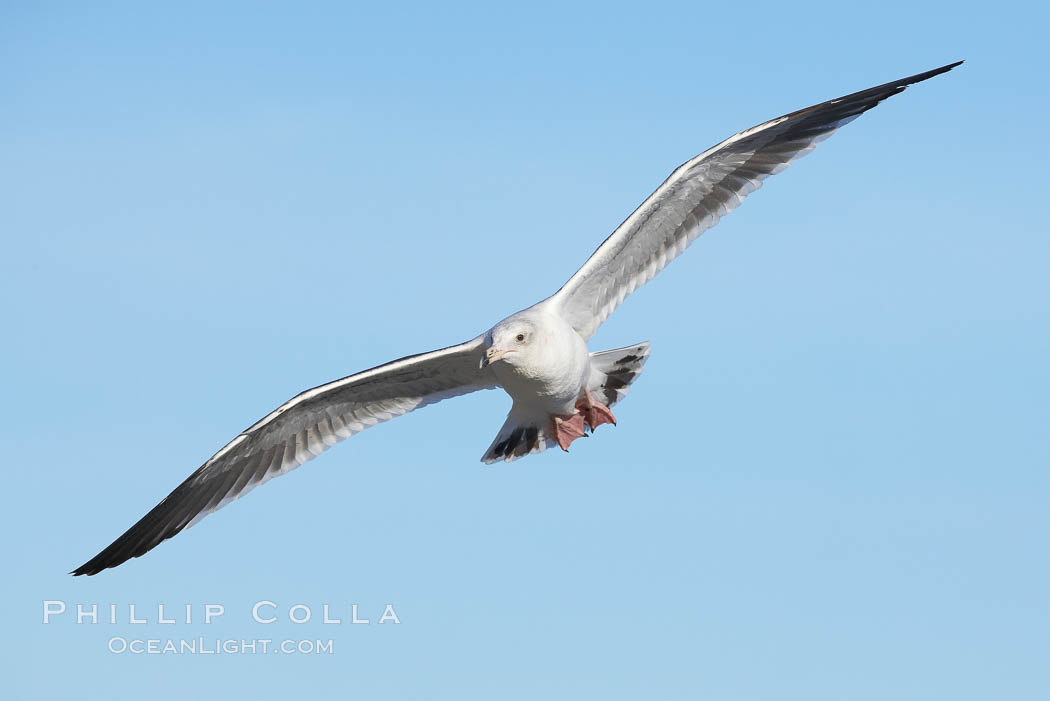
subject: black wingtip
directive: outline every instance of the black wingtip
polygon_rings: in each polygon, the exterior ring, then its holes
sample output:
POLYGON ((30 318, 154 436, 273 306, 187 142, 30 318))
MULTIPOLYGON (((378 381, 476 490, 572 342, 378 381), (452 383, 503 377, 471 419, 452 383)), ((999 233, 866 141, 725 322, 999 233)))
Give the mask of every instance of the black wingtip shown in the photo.
POLYGON ((103 564, 96 561, 99 559, 97 556, 67 574, 75 577, 84 576, 93 576, 113 565, 103 564))
POLYGON ((917 83, 947 72, 964 63, 963 59, 946 65, 886 84, 886 88, 896 83, 903 90, 904 87, 917 83))
POLYGON ((908 86, 924 81, 952 70, 965 62, 961 60, 949 64, 874 87, 846 97, 848 98, 868 94, 873 94, 889 90, 893 90, 892 95, 904 90, 908 86))
POLYGON ((911 82, 918 82, 947 72, 963 64, 966 60, 961 60, 939 67, 912 77, 914 80, 911 82))
POLYGON ((152 548, 146 549, 137 554, 128 553, 126 552, 130 534, 142 523, 140 522, 106 548, 85 563, 68 573, 75 577, 96 575, 109 568, 116 567, 132 557, 136 557, 152 548))

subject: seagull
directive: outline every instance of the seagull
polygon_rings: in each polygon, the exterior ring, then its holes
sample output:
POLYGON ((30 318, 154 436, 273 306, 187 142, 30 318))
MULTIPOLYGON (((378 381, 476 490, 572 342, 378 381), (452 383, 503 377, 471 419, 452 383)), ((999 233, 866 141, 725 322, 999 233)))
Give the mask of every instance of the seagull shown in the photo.
POLYGON ((143 554, 256 487, 307 462, 339 442, 367 428, 436 402, 476 391, 501 387, 512 399, 511 409, 497 436, 482 457, 482 462, 510 461, 557 446, 566 452, 574 441, 602 425, 617 423, 611 408, 624 398, 649 356, 649 342, 591 353, 586 342, 626 297, 649 280, 772 175, 778 173, 840 128, 906 87, 954 69, 961 61, 789 113, 738 133, 683 163, 602 243, 580 269, 553 296, 508 317, 471 341, 404 358, 301 392, 235 437, 119 538, 70 574, 91 576, 143 554))

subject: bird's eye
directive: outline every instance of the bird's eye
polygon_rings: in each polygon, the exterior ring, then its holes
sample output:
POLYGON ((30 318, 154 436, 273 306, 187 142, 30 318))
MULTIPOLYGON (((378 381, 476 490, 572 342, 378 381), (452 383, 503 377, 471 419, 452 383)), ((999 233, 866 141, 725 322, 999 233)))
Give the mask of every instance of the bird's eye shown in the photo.
POLYGON ((524 334, 519 333, 516 337, 517 342, 523 342, 525 338, 524 334))

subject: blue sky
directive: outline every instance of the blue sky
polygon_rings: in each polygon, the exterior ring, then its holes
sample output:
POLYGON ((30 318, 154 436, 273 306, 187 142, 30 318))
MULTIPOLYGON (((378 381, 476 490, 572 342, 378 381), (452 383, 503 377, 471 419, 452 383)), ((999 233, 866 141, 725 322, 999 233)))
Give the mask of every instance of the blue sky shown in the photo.
POLYGON ((728 3, 379 7, 342 4, 10 4, 0 10, 3 274, 0 279, 6 334, 2 420, 9 464, 3 511, 8 566, 4 646, 14 697, 47 699, 104 693, 114 699, 220 696, 409 698, 1044 699, 1048 671, 1050 346, 1046 9, 1033 4, 897 3, 872 5, 728 3), (721 139, 771 116, 962 58, 967 64, 880 105, 774 179, 621 307, 591 342, 594 350, 651 339, 654 354, 611 426, 573 447, 490 468, 478 463, 510 404, 493 391, 444 403, 363 433, 130 563, 91 579, 65 575, 126 529, 228 439, 298 391, 393 358, 465 340, 553 291, 676 165, 721 139), (333 639, 334 655, 132 655, 107 652, 110 638, 198 638, 333 639), (227 607, 213 625, 127 624, 129 603, 156 614, 156 604, 227 607), (41 623, 42 600, 120 606, 120 624, 41 623), (260 599, 279 603, 279 623, 254 624, 249 609, 260 599), (296 626, 286 619, 291 604, 310 605, 316 620, 296 626), (324 602, 345 624, 317 623, 324 602), (389 602, 402 624, 374 622, 389 602), (352 603, 374 623, 347 624, 352 603))

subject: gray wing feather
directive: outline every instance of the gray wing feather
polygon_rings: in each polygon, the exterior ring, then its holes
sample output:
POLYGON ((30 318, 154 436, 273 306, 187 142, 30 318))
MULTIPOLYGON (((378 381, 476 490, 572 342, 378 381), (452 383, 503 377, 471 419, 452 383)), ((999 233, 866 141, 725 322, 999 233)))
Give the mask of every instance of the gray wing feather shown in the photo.
POLYGON ((909 85, 951 70, 962 61, 829 101, 774 119, 735 135, 679 166, 599 247, 578 272, 553 296, 540 304, 553 306, 585 339, 590 337, 628 295, 653 277, 703 233, 742 202, 747 195, 760 187, 764 179, 785 169, 791 161, 805 155, 837 129, 885 99, 904 90, 909 85))
POLYGON ((143 518, 91 560, 72 572, 76 575, 92 575, 146 552, 256 487, 313 459, 331 446, 371 426, 447 398, 497 386, 490 370, 479 369, 483 338, 478 338, 464 344, 401 359, 301 393, 238 435, 182 483, 143 518))

